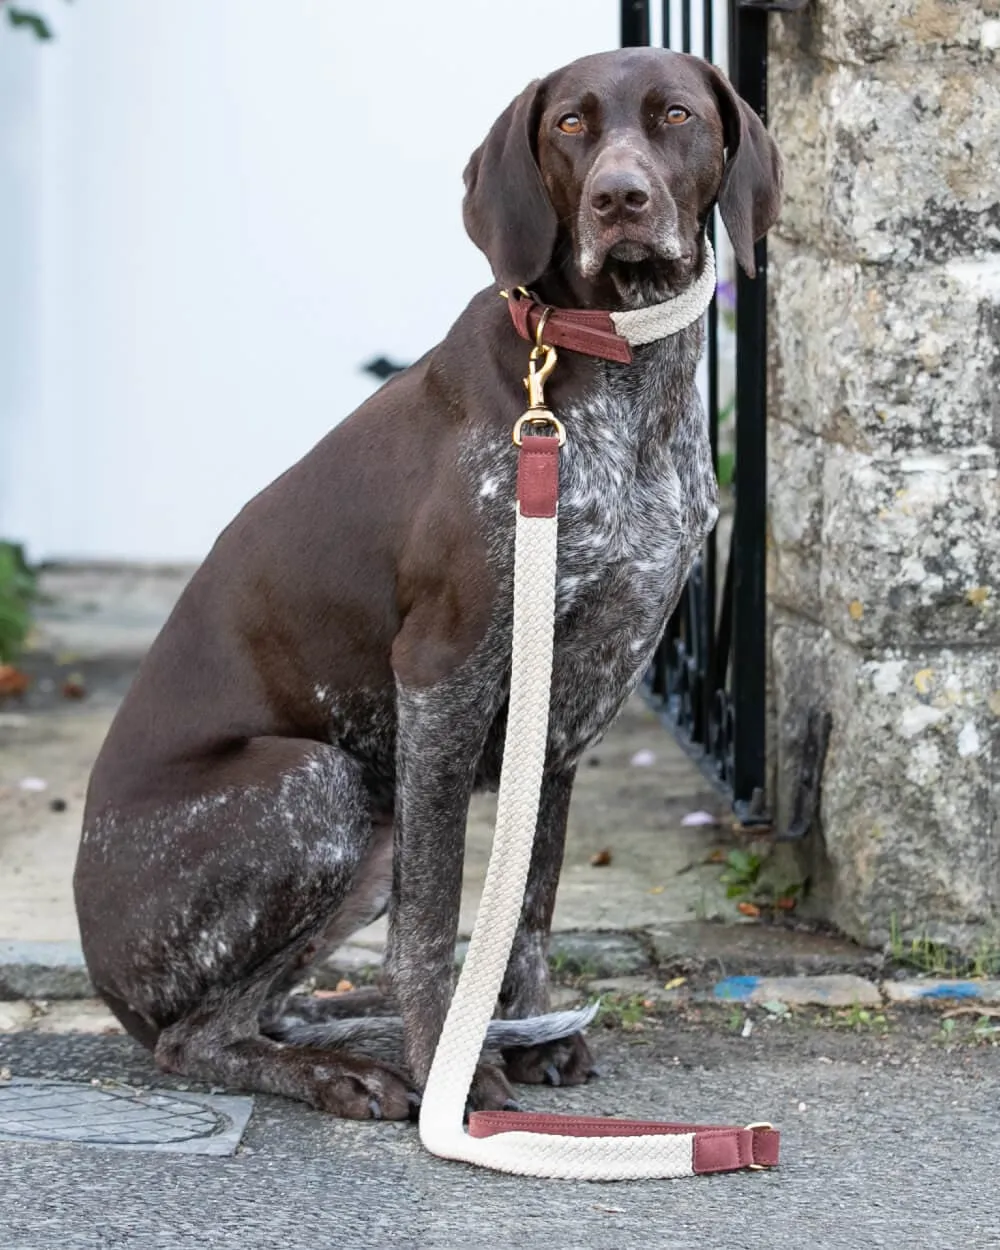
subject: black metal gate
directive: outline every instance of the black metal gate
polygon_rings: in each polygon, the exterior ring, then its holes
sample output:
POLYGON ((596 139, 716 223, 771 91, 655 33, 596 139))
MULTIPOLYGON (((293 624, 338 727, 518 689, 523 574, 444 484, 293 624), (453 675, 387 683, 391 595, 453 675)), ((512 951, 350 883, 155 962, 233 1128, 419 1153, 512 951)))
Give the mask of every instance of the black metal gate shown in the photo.
MULTIPOLYGON (((745 824, 767 823, 765 787, 766 676, 765 595, 766 470, 766 243, 760 242, 756 252, 757 277, 752 281, 736 270, 733 285, 720 282, 720 297, 728 294, 735 337, 732 395, 721 394, 720 298, 709 308, 706 395, 714 463, 733 506, 707 541, 656 655, 645 686, 650 700, 714 783, 731 796, 735 816, 745 824), (732 430, 732 446, 720 455, 720 432, 732 430)), ((724 63, 736 89, 766 122, 768 8, 799 8, 805 0, 661 0, 662 45, 724 63)), ((621 46, 646 46, 652 42, 652 0, 621 0, 621 46)), ((715 244, 715 214, 708 228, 715 244)))

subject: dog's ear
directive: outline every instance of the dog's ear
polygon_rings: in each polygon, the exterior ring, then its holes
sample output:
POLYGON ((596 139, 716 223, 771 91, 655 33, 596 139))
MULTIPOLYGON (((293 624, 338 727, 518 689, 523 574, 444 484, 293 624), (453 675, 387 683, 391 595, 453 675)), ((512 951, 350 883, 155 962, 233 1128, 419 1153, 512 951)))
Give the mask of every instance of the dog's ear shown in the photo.
POLYGON ((714 67, 709 67, 711 84, 716 96, 723 124, 727 157, 718 195, 720 213, 741 268, 751 277, 755 276, 754 244, 776 223, 781 207, 783 175, 781 157, 776 145, 757 115, 736 93, 728 79, 714 67))
POLYGON ((538 80, 529 85, 497 119, 483 143, 472 155, 464 172, 465 189, 463 220, 470 238, 484 252, 498 281, 511 286, 528 285, 542 274, 550 262, 557 234, 557 218, 542 179, 536 156, 537 129, 542 105, 542 85, 538 80))

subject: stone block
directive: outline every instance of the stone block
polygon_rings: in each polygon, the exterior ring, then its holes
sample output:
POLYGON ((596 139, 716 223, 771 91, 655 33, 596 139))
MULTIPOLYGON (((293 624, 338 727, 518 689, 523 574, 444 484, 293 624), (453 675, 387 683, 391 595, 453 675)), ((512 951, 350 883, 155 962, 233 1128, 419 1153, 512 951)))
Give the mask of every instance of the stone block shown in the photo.
POLYGON ((773 56, 804 55, 830 61, 860 64, 885 60, 934 61, 946 56, 972 63, 993 61, 1000 46, 1000 3, 996 0, 895 0, 888 4, 874 4, 869 0, 826 0, 821 4, 812 3, 798 13, 783 15, 772 25, 773 56))
POLYGON ((872 945, 884 945, 893 929, 904 939, 924 936, 970 950, 1000 927, 1000 698, 1000 652, 989 648, 879 653, 866 657, 845 644, 831 640, 829 704, 834 720, 823 783, 821 814, 825 848, 831 867, 833 895, 830 919, 854 938, 872 945))
POLYGON ((976 66, 956 64, 943 73, 939 65, 832 66, 804 74, 801 64, 778 62, 772 70, 771 128, 785 159, 786 198, 779 233, 846 261, 909 263, 937 263, 993 251, 1000 247, 1000 163, 996 159, 996 137, 1000 129, 1000 62, 976 66))
MULTIPOLYGON (((829 655, 832 643, 828 633, 819 624, 792 613, 776 610, 774 616, 769 667, 773 673, 775 696, 774 709, 777 743, 775 780, 771 800, 778 828, 785 831, 792 818, 802 771, 802 756, 810 715, 814 710, 827 711, 830 701, 829 655)), ((813 848, 810 843, 809 854, 802 858, 799 876, 813 879, 821 866, 809 861, 813 848)))
POLYGON ((778 420, 771 420, 768 431, 768 590, 772 603, 791 608, 815 619, 820 617, 820 544, 822 528, 823 497, 822 490, 825 445, 819 435, 778 420))
POLYGON ((912 451, 973 449, 1000 445, 1000 258, 958 261, 913 270, 839 263, 778 238, 771 247, 770 410, 773 417, 858 451, 887 456, 912 451))
POLYGON ((871 647, 963 644, 1000 641, 1000 479, 995 456, 992 452, 912 455, 885 460, 831 445, 824 461, 824 509, 820 583, 824 623, 837 635, 857 645, 871 647))

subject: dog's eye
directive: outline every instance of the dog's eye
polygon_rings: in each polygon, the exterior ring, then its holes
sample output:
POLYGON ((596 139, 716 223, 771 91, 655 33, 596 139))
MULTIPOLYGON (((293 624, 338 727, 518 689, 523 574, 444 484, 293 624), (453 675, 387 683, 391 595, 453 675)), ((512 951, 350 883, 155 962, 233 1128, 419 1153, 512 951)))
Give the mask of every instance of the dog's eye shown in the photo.
POLYGON ((687 121, 691 115, 687 109, 681 106, 673 106, 666 111, 665 118, 666 122, 671 125, 680 125, 687 121))
POLYGON ((565 134, 570 135, 575 135, 583 132, 583 123, 580 117, 575 114, 567 114, 561 118, 557 124, 559 129, 565 134))

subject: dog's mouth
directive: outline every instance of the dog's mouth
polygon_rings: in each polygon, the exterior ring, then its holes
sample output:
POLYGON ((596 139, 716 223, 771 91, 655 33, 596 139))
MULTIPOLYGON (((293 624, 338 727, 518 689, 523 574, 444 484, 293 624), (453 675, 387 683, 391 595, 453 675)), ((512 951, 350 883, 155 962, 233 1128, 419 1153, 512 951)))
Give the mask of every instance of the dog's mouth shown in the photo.
POLYGON ((612 245, 607 251, 607 255, 615 260, 635 264, 654 258, 657 254, 651 244, 629 239, 624 239, 612 245))
POLYGON ((606 267, 609 261, 631 266, 639 266, 679 260, 684 257, 684 250, 673 229, 668 229, 665 224, 649 225, 645 223, 641 226, 623 224, 602 228, 592 222, 584 225, 578 245, 577 262, 581 275, 591 281, 597 278, 606 267))

